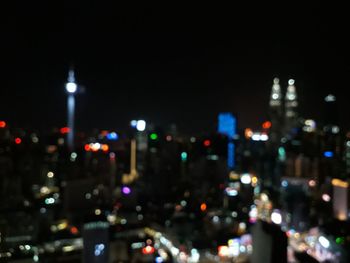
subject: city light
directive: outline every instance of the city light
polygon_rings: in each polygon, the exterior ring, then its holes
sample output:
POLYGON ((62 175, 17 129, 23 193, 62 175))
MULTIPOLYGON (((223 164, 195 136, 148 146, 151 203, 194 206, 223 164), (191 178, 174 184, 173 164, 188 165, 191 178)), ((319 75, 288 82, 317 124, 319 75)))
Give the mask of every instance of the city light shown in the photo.
POLYGON ((141 132, 145 130, 146 128, 146 122, 143 120, 138 120, 136 124, 136 128, 138 132, 139 131, 141 132))
POLYGON ((240 180, 242 184, 250 184, 251 182, 251 178, 250 174, 244 173, 246 174, 242 174, 240 180))
POLYGON ((348 182, 338 179, 332 179, 331 183, 332 183, 333 186, 337 186, 343 188, 348 188, 349 185, 348 182))
POLYGON ((186 161, 188 156, 187 152, 182 152, 181 155, 181 159, 182 161, 186 161))
POLYGON ((106 138, 109 140, 114 140, 112 141, 118 140, 118 134, 115 132, 111 132, 107 134, 106 138))
POLYGON ((77 84, 73 82, 70 82, 66 83, 66 91, 71 94, 74 94, 77 90, 77 84))
POLYGON ((276 210, 272 212, 271 216, 271 220, 273 223, 278 224, 278 225, 282 223, 282 217, 280 212, 276 210))
POLYGON ((325 248, 329 248, 330 244, 329 240, 323 236, 320 236, 318 239, 319 243, 325 248))
POLYGON ((334 155, 335 154, 331 151, 325 151, 324 153, 324 157, 328 158, 332 158, 334 155))
POLYGON ((125 186, 123 186, 122 189, 123 194, 128 195, 131 193, 131 189, 129 187, 125 186))
POLYGON ((270 121, 267 121, 262 124, 263 129, 267 129, 271 128, 272 125, 270 121))
POLYGON ((208 140, 204 140, 203 144, 205 147, 209 147, 211 145, 211 141, 207 139, 208 140))
POLYGON ((203 212, 207 210, 207 205, 204 203, 203 202, 200 206, 201 211, 203 212))
POLYGON ((157 140, 158 139, 158 135, 155 133, 151 133, 150 135, 150 139, 153 140, 157 140))
POLYGON ((17 144, 21 144, 22 140, 22 139, 18 137, 16 138, 15 139, 15 143, 17 144))
POLYGON ((322 196, 322 200, 326 202, 330 202, 331 198, 330 195, 326 194, 323 194, 322 196))
POLYGON ((70 132, 70 128, 68 127, 63 127, 60 129, 60 133, 62 134, 66 134, 70 132))
POLYGON ((0 121, 0 128, 5 128, 6 126, 6 122, 4 121, 0 121))
POLYGON ((152 246, 149 245, 147 246, 142 249, 142 253, 146 255, 153 254, 155 252, 155 248, 152 246))

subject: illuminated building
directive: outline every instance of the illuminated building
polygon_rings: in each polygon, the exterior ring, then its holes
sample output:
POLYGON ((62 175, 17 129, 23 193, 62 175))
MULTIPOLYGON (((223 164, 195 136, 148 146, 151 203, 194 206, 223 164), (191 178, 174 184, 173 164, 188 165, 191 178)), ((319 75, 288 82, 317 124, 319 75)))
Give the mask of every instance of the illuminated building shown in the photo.
POLYGON ((272 88, 269 105, 269 115, 271 123, 270 132, 270 143, 275 145, 279 144, 281 135, 282 118, 283 110, 282 100, 281 89, 278 78, 276 78, 272 81, 274 82, 272 88))
POLYGON ((294 84, 296 82, 292 79, 288 80, 288 85, 285 97, 285 116, 284 123, 285 133, 288 134, 297 124, 297 119, 298 115, 296 110, 298 105, 297 98, 296 88, 294 84))
POLYGON ((227 165, 229 169, 233 169, 235 165, 235 146, 233 142, 233 137, 236 133, 236 118, 230 113, 220 113, 218 117, 218 132, 223 134, 227 136, 228 137, 227 158, 227 165))

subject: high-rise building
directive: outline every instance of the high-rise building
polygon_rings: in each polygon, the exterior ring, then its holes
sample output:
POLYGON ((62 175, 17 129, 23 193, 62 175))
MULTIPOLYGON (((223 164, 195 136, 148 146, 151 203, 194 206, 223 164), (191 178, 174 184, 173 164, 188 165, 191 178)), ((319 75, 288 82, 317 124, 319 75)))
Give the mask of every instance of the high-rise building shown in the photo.
POLYGON ((285 97, 285 115, 284 124, 285 132, 286 134, 290 133, 293 128, 296 127, 297 123, 297 117, 298 119, 297 110, 296 112, 298 105, 297 97, 296 88, 294 84, 296 82, 292 79, 288 80, 288 85, 285 97))
POLYGON ((272 144, 277 146, 279 144, 281 135, 282 119, 283 110, 281 89, 278 78, 274 78, 273 83, 270 99, 269 106, 269 115, 271 123, 270 133, 269 138, 269 140, 272 144))

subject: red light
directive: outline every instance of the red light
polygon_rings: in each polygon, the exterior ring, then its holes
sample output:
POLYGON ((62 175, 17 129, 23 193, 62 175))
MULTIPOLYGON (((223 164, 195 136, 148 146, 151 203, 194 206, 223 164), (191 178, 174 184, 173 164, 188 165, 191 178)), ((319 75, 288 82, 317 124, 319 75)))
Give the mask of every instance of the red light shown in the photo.
POLYGON ((90 151, 91 149, 90 145, 88 144, 87 143, 84 147, 85 151, 90 151))
POLYGON ((21 144, 22 141, 21 138, 17 138, 19 137, 15 138, 15 143, 17 144, 21 144))
POLYGON ((60 129, 60 133, 62 134, 66 134, 70 132, 70 128, 68 127, 64 127, 60 129))
POLYGON ((79 231, 78 231, 77 227, 73 226, 72 228, 71 226, 70 232, 74 235, 78 234, 79 231))
POLYGON ((200 207, 200 208, 202 212, 206 211, 207 207, 208 206, 204 203, 202 203, 200 207))
POLYGON ((155 252, 155 248, 151 246, 147 245, 149 246, 147 246, 142 249, 142 253, 147 255, 152 254, 155 252))
POLYGON ((5 128, 6 126, 6 122, 4 121, 0 121, 0 128, 5 128))
POLYGON ((267 121, 263 123, 262 126, 264 129, 268 129, 271 128, 272 124, 270 121, 267 121))
POLYGON ((211 145, 211 141, 207 139, 208 140, 205 140, 203 144, 205 145, 203 146, 209 147, 211 145))

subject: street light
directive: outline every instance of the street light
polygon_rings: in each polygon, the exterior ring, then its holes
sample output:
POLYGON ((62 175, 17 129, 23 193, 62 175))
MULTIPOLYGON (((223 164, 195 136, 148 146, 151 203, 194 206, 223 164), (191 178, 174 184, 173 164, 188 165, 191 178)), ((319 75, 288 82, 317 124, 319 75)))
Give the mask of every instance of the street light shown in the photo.
POLYGON ((67 100, 68 116, 68 121, 67 125, 69 129, 69 131, 67 134, 67 142, 69 150, 72 151, 74 150, 74 121, 75 101, 75 96, 74 96, 77 91, 78 87, 75 81, 74 70, 70 69, 69 72, 67 82, 65 87, 68 94, 67 100))

